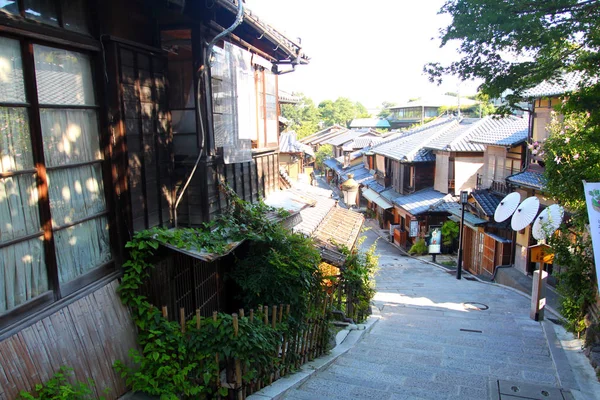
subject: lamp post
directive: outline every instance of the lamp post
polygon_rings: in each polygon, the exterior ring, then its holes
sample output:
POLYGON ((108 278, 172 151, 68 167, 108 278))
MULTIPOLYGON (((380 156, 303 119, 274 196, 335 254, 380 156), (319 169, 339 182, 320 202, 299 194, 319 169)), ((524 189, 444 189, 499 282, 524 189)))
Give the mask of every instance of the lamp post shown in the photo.
POLYGON ((344 202, 349 209, 356 204, 356 200, 358 192, 359 184, 353 179, 354 175, 352 174, 348 174, 348 178, 341 186, 342 191, 344 199, 344 202))
POLYGON ((457 270, 456 279, 461 280, 462 270, 463 246, 464 217, 465 211, 465 207, 468 202, 468 197, 469 195, 467 191, 461 191, 460 194, 461 212, 461 219, 459 239, 459 249, 457 266, 457 270))

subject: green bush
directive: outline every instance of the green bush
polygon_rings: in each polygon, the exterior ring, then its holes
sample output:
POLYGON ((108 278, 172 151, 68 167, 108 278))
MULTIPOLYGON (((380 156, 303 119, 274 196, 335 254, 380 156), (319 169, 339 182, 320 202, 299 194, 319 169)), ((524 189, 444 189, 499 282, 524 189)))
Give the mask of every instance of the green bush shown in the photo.
POLYGON ((413 245, 409 250, 408 253, 412 255, 414 254, 419 255, 427 254, 428 250, 427 244, 423 238, 419 238, 413 245))
POLYGON ((451 246, 456 239, 458 238, 459 234, 459 225, 455 222, 451 220, 447 220, 442 226, 442 243, 447 246, 451 246))
MULTIPOLYGON (((352 294, 353 311, 354 315, 349 316, 357 322, 362 322, 369 314, 370 303, 375 294, 375 282, 374 277, 379 268, 378 263, 379 256, 375 255, 376 247, 376 242, 366 251, 357 250, 351 251, 346 248, 342 248, 342 253, 347 256, 345 267, 341 269, 341 277, 347 288, 352 294)), ((364 236, 359 239, 357 247, 365 240, 364 236)))
POLYGON ((95 383, 90 379, 87 383, 78 381, 70 382, 74 376, 73 369, 65 366, 63 366, 46 383, 35 385, 35 391, 31 392, 21 391, 18 398, 21 400, 79 400, 96 399, 95 393, 93 389, 95 383))

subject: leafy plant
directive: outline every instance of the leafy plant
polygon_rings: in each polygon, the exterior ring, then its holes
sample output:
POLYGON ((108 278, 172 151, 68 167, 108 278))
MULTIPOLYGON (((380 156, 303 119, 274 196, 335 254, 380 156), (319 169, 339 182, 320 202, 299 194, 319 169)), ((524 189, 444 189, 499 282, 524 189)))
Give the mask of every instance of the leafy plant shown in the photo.
POLYGON ((458 238, 459 234, 459 225, 455 222, 451 220, 447 220, 442 226, 442 243, 448 246, 452 245, 454 241, 458 238))
MULTIPOLYGON (((375 282, 374 277, 378 270, 378 262, 379 256, 375 254, 376 248, 376 241, 367 251, 355 250, 352 251, 346 248, 342 248, 342 252, 346 257, 345 267, 341 269, 341 275, 342 281, 346 286, 347 292, 351 293, 351 297, 353 308, 353 315, 349 316, 359 322, 363 321, 369 314, 370 303, 375 294, 375 282)), ((364 236, 359 238, 357 248, 367 238, 364 236)))
POLYGON ((74 379, 73 369, 69 367, 63 366, 44 384, 36 384, 34 392, 29 392, 21 391, 19 395, 19 399, 24 400, 78 400, 95 399, 94 383, 91 379, 86 382, 77 381, 71 383, 74 379))
POLYGON ((411 247, 408 252, 409 254, 414 255, 412 254, 420 255, 427 254, 428 250, 427 244, 423 238, 420 238, 416 240, 416 241, 411 247))

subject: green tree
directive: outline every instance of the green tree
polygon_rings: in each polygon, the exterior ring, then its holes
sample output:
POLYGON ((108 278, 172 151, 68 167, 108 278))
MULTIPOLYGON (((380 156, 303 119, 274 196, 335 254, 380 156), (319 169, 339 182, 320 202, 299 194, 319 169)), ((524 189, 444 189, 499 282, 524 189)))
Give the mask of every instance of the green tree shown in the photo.
POLYGON ((318 109, 321 121, 327 126, 331 126, 337 124, 344 126, 348 126, 351 121, 356 118, 368 118, 370 115, 364 106, 358 102, 354 103, 349 99, 344 97, 340 97, 334 101, 330 100, 324 100, 318 105, 318 109))
POLYGON ((363 104, 359 102, 356 102, 354 106, 356 111, 355 118, 369 118, 372 116, 371 115, 363 104))
POLYGON ((324 169, 323 168, 323 162, 324 160, 333 156, 333 150, 332 145, 328 144, 320 146, 315 155, 315 161, 316 167, 320 170, 324 169))
POLYGON ((281 115, 290 121, 290 129, 295 130, 297 134, 297 138, 300 139, 316 132, 319 130, 319 123, 320 119, 319 112, 312 99, 307 97, 301 93, 294 93, 293 95, 298 97, 302 100, 295 104, 281 104, 281 115))
POLYGON ((387 101, 383 101, 380 107, 381 111, 376 115, 380 118, 388 118, 391 114, 390 108, 396 105, 396 103, 387 101))

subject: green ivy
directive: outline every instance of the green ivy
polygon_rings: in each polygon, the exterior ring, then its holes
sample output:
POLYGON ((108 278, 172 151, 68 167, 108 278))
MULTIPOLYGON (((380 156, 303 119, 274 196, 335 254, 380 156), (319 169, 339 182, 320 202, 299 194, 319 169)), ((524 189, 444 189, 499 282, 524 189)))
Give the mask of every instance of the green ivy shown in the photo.
MULTIPOLYGON (((62 366, 46 383, 35 385, 35 390, 32 392, 21 391, 19 395, 19 400, 79 400, 96 399, 93 379, 86 382, 75 381, 73 384, 68 380, 73 380, 74 373, 72 368, 62 366)), ((104 400, 104 397, 99 398, 104 400)))
POLYGON ((458 239, 459 233, 459 226, 455 221, 449 220, 444 222, 442 226, 442 243, 447 246, 453 245, 454 240, 458 239))
POLYGON ((166 320, 157 308, 152 306, 140 290, 153 265, 150 261, 162 242, 181 248, 199 250, 221 254, 229 250, 232 242, 249 240, 250 255, 242 260, 237 260, 236 272, 232 277, 242 289, 242 297, 250 308, 259 304, 291 304, 297 321, 303 321, 307 318, 311 299, 321 294, 318 270, 319 254, 314 248, 310 239, 287 231, 277 223, 265 218, 268 212, 277 212, 281 218, 288 214, 284 211, 276 211, 262 203, 251 204, 240 199, 229 188, 223 188, 230 201, 230 207, 219 219, 198 229, 186 229, 168 230, 156 228, 137 233, 126 246, 129 252, 129 259, 124 265, 124 273, 119 290, 123 303, 130 308, 137 328, 139 350, 130 350, 133 367, 119 360, 114 366, 132 390, 158 396, 162 399, 203 399, 227 394, 227 389, 218 387, 217 375, 221 368, 214 355, 220 353, 220 363, 227 364, 236 359, 243 361, 245 379, 256 379, 259 369, 277 368, 277 349, 289 329, 288 323, 278 324, 277 329, 263 323, 260 311, 253 322, 246 318, 238 318, 239 334, 234 338, 232 315, 219 314, 217 319, 202 319, 198 330, 196 321, 189 321, 183 333, 180 324, 166 320))
POLYGON ((413 254, 420 255, 427 254, 428 250, 427 244, 423 238, 420 238, 416 240, 416 241, 411 247, 408 252, 408 253, 412 255, 413 254))

